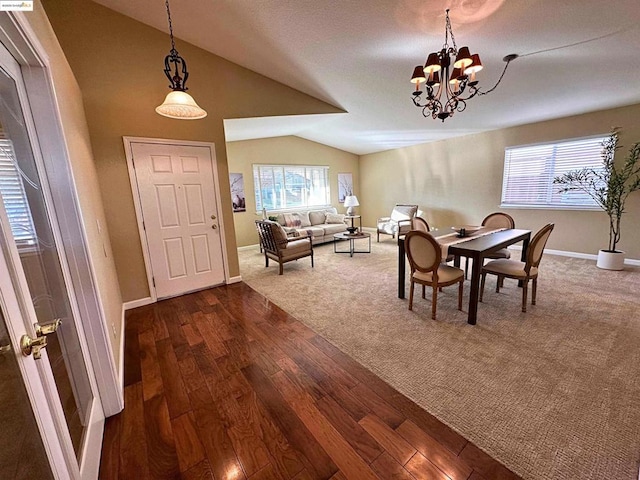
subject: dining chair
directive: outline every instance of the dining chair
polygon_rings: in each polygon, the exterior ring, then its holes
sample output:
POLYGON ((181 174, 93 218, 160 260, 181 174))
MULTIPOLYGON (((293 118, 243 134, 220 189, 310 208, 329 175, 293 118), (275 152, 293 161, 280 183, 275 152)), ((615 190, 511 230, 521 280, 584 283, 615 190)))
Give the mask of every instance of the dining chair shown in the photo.
POLYGON ((526 312, 528 282, 532 279, 532 295, 531 304, 536 305, 537 279, 538 279, 539 267, 546 243, 554 227, 554 224, 547 224, 537 232, 529 244, 526 255, 526 262, 507 259, 501 259, 493 260, 483 266, 482 271, 479 301, 482 302, 486 276, 488 274, 492 274, 497 276, 496 287, 497 294, 501 286, 503 278, 511 278, 522 281, 522 312, 526 312))
MULTIPOLYGON (((421 217, 416 216, 412 219, 411 230, 422 231, 426 233, 430 233, 431 229, 426 220, 421 217)), ((454 260, 454 256, 450 254, 444 260, 445 264, 454 260)))
POLYGON ((432 319, 436 320, 437 298, 438 289, 444 287, 459 283, 458 296, 458 310, 462 310, 462 301, 464 277, 464 273, 462 269, 450 266, 441 262, 442 251, 440 246, 433 236, 422 231, 412 230, 407 233, 405 239, 405 249, 411 268, 410 283, 409 310, 412 310, 415 282, 423 286, 422 297, 425 298, 425 285, 432 286, 432 319))
MULTIPOLYGON (((481 225, 489 229, 511 229, 515 228, 515 220, 509 215, 502 212, 494 212, 484 218, 481 225)), ((510 249, 504 248, 489 254, 484 258, 491 259, 502 259, 504 258, 509 259, 511 255, 510 249)), ((467 277, 467 273, 469 270, 469 258, 467 258, 465 264, 465 280, 467 277)))

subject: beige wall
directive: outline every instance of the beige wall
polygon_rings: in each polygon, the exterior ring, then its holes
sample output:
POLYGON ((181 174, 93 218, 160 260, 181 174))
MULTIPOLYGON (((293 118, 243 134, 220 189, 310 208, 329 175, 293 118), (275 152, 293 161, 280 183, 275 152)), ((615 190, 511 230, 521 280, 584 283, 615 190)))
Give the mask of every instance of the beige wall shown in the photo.
MULTIPOLYGON (((500 209, 504 153, 505 147, 573 138, 608 133, 613 125, 623 127, 620 142, 624 147, 618 153, 618 158, 626 154, 631 144, 640 140, 640 105, 626 107, 500 130, 363 156, 360 159, 360 200, 364 226, 374 226, 377 217, 388 214, 395 203, 418 203, 428 221, 435 226, 445 227, 456 224, 477 224, 489 213, 500 209)), ((584 211, 508 209, 516 222, 516 226, 536 230, 551 221, 556 225, 547 248, 592 254, 608 246, 608 216, 603 212, 584 211)), ((635 192, 628 198, 628 207, 622 223, 622 237, 619 248, 627 252, 627 258, 640 259, 640 192, 635 192)), ((430 119, 425 119, 425 128, 429 127, 430 119)), ((463 115, 473 115, 470 110, 463 115)))
POLYGON ((83 219, 93 270, 98 282, 96 286, 110 334, 113 326, 118 336, 111 342, 116 365, 119 365, 119 351, 122 314, 122 303, 112 251, 93 157, 80 89, 76 80, 40 4, 36 2, 34 12, 24 15, 48 56, 52 79, 61 117, 63 132, 68 150, 71 167, 76 184, 80 208, 83 219))
POLYGON ((298 137, 292 136, 232 142, 227 143, 227 154, 229 162, 229 171, 235 173, 243 173, 247 211, 234 214, 235 231, 238 246, 254 245, 258 243, 258 239, 254 221, 261 218, 261 212, 256 213, 256 207, 252 167, 254 163, 265 164, 319 165, 329 167, 331 204, 337 207, 339 212, 343 213, 346 209, 338 202, 337 173, 353 173, 354 195, 359 196, 358 186, 359 182, 358 156, 344 151, 298 137))
MULTIPOLYGON (((129 301, 149 296, 122 139, 123 136, 147 137, 214 142, 221 184, 222 210, 231 276, 239 274, 228 178, 227 158, 224 141, 223 119, 232 118, 339 112, 336 108, 202 50, 178 39, 176 47, 189 65, 189 91, 209 115, 204 120, 184 121, 163 118, 153 111, 168 92, 167 81, 163 72, 163 61, 170 48, 169 35, 87 0, 43 0, 46 11, 82 91, 96 165, 123 299, 129 301)), ((164 12, 164 5, 160 2, 158 8, 164 12)))

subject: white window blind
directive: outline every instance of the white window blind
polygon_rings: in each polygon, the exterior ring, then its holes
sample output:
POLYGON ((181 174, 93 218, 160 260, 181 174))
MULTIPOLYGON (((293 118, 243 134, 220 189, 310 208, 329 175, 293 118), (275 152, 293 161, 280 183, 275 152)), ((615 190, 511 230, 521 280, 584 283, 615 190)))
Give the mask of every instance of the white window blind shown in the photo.
POLYGON ((8 217, 14 239, 19 249, 33 248, 36 243, 36 237, 35 230, 24 187, 20 173, 16 167, 14 149, 11 141, 0 137, 0 191, 5 209, 8 217))
POLYGON ((256 205, 257 212, 265 208, 269 211, 302 208, 317 206, 326 206, 330 204, 328 173, 330 167, 322 166, 263 165, 254 165, 253 168, 256 205))
POLYGON ((585 168, 602 170, 602 161, 601 157, 602 143, 608 136, 603 136, 545 144, 513 147, 505 149, 504 170, 501 207, 544 208, 597 209, 597 204, 588 194, 578 191, 558 193, 560 186, 553 184, 553 178, 569 171, 585 168))

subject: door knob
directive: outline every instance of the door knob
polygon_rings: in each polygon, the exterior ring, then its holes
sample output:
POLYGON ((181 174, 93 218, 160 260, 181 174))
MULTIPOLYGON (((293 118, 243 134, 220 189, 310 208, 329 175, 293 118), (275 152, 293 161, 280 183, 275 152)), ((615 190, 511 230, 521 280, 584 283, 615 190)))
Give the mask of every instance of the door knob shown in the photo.
POLYGON ((214 220, 216 219, 216 216, 215 215, 211 215, 211 219, 214 220))
POLYGON ((22 355, 25 356, 33 355, 35 359, 41 359, 41 350, 47 346, 47 340, 46 336, 55 333, 63 321, 57 318, 54 322, 44 325, 35 324, 36 335, 35 339, 26 334, 21 337, 20 343, 22 355))
POLYGON ((213 230, 217 229, 217 225, 215 223, 213 226, 212 224, 212 229, 215 229, 213 230))

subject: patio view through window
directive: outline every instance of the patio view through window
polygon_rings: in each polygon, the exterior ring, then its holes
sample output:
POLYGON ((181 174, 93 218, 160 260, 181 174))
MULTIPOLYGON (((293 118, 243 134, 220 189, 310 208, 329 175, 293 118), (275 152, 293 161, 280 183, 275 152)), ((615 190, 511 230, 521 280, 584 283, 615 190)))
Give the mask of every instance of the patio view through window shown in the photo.
POLYGON ((559 186, 553 184, 553 178, 571 170, 590 168, 597 170, 602 168, 601 154, 603 141, 607 135, 552 143, 505 148, 504 170, 501 207, 580 209, 598 209, 597 204, 587 193, 577 191, 558 193, 559 186))
POLYGON ((257 212, 265 208, 270 211, 318 206, 326 206, 330 204, 329 187, 329 167, 323 166, 264 165, 253 165, 253 171, 257 212))

